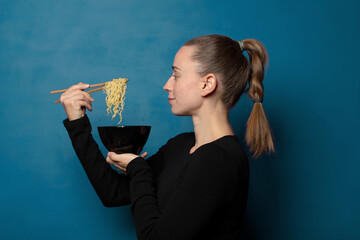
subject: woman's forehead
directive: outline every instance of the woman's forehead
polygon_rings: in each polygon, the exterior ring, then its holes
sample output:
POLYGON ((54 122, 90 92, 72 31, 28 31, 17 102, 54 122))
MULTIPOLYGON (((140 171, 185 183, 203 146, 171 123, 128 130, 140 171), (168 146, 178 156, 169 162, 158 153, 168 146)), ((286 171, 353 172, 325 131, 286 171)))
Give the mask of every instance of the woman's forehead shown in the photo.
POLYGON ((194 46, 184 46, 180 48, 176 54, 174 60, 173 68, 174 68, 181 71, 183 69, 191 67, 194 67, 194 63, 195 63, 192 58, 195 48, 194 46))

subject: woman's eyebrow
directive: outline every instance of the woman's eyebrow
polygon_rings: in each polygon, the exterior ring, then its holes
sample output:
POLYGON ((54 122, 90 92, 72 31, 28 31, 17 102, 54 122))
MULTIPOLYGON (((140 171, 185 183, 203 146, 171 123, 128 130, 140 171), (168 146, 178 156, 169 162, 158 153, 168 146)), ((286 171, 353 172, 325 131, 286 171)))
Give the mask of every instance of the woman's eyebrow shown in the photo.
POLYGON ((172 69, 175 71, 181 71, 178 67, 174 66, 172 66, 172 69))

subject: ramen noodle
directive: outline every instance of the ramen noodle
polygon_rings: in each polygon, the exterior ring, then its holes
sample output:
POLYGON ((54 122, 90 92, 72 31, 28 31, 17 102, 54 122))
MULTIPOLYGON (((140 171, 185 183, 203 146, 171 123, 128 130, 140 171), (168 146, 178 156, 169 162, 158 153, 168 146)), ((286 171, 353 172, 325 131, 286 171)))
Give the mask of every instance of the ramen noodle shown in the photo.
POLYGON ((114 79, 111 81, 105 83, 104 89, 104 93, 107 95, 105 99, 107 107, 107 114, 108 116, 111 112, 113 114, 112 119, 118 114, 121 120, 117 123, 120 124, 122 120, 122 114, 121 116, 122 111, 124 108, 124 104, 126 89, 126 82, 129 81, 125 78, 120 78, 118 79, 114 79))

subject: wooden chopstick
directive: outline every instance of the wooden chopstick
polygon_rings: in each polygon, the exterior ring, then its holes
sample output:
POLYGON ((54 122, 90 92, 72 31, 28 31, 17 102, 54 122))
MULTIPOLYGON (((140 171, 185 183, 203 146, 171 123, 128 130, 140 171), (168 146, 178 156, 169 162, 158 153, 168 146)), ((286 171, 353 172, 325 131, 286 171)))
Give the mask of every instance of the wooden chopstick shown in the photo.
MULTIPOLYGON (((91 93, 99 91, 103 89, 105 87, 101 87, 99 88, 93 89, 85 92, 90 93, 91 93)), ((98 86, 102 86, 98 84, 96 84, 94 85, 90 85, 90 87, 92 86, 96 86, 95 85, 98 86)), ((55 101, 55 103, 60 103, 60 100, 56 100, 58 101, 55 101)))
MULTIPOLYGON (((59 93, 64 92, 68 89, 61 89, 63 90, 59 90, 51 91, 50 94, 59 93)), ((89 88, 101 86, 103 86, 106 84, 104 83, 100 83, 98 84, 94 84, 89 86, 89 88)))
MULTIPOLYGON (((99 88, 93 89, 85 92, 90 93, 91 93, 102 90, 105 87, 101 87, 99 88)), ((65 92, 68 89, 64 89, 60 90, 50 91, 50 94, 65 92)), ((105 83, 100 83, 98 84, 94 84, 89 86, 89 88, 101 86, 105 86, 105 83)), ((57 100, 56 102, 55 100, 55 103, 59 103, 60 101, 61 100, 57 100)), ((126 83, 130 80, 126 79, 125 79, 127 81, 125 81, 126 83)))

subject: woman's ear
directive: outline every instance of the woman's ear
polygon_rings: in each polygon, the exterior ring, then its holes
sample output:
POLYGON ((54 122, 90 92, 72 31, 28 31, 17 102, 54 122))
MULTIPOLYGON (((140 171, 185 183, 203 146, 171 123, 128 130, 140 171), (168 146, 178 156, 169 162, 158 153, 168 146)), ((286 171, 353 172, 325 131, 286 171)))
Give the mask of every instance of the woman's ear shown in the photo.
POLYGON ((217 79, 215 75, 211 73, 206 75, 201 79, 201 95, 204 97, 209 95, 214 92, 217 86, 217 79))

